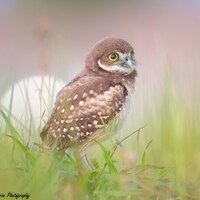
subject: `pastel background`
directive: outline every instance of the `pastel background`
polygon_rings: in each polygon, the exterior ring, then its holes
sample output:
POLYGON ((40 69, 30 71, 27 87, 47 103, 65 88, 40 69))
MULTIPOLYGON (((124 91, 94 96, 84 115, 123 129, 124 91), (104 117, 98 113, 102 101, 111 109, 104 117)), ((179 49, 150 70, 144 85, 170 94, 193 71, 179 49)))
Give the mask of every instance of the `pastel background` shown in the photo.
MULTIPOLYGON (((0 187, 10 191, 10 185, 18 191, 32 191, 31 196, 36 195, 35 199, 57 199, 57 186, 64 200, 68 194, 69 199, 88 199, 88 194, 97 199, 192 199, 200 199, 200 135, 199 131, 200 113, 200 19, 200 0, 148 0, 123 0, 95 0, 74 1, 66 0, 0 0, 0 106, 7 104, 9 110, 10 104, 10 99, 13 100, 11 106, 20 123, 23 115, 26 125, 26 129, 21 129, 19 125, 14 124, 15 129, 24 136, 17 150, 12 150, 13 141, 7 137, 0 136, 0 159, 4 160, 0 164, 1 180, 7 180, 6 184, 0 181, 0 187), (51 106, 57 91, 83 69, 85 57, 95 42, 107 36, 113 36, 123 38, 133 45, 137 62, 138 75, 133 96, 133 104, 126 122, 125 129, 121 130, 120 138, 147 124, 142 130, 125 141, 114 156, 116 160, 106 164, 116 167, 121 188, 115 186, 115 180, 112 176, 108 178, 107 173, 101 173, 101 168, 97 168, 96 174, 84 172, 81 181, 76 176, 76 163, 71 166, 69 158, 62 161, 57 157, 41 154, 40 149, 28 147, 30 137, 29 133, 38 136, 36 142, 40 143, 39 135, 41 127, 37 123, 34 131, 33 124, 37 119, 31 116, 26 107, 31 105, 33 112, 43 113, 43 108, 35 98, 37 97, 35 83, 40 84, 39 76, 51 76, 58 80, 56 89, 50 98, 51 106), (19 89, 12 98, 7 91, 12 91, 13 84, 22 83, 30 78, 30 87, 23 94, 19 89), (22 100, 27 91, 31 93, 29 98, 30 103, 22 100), (27 162, 33 158, 37 161, 27 166, 27 162), (10 169, 6 175, 4 168, 10 169), (92 185, 88 184, 88 176, 92 185), (109 189, 111 193, 104 193, 109 189), (17 161, 13 165, 12 160, 17 161), (102 187, 98 188, 98 182, 102 187), (17 185, 15 180, 19 180, 17 185)), ((6 135, 16 133, 6 132, 0 114, 0 131, 6 135)), ((48 92, 45 90, 45 98, 49 101, 48 92)), ((7 126, 11 126, 8 119, 7 126)))
POLYGON ((12 84, 24 78, 39 75, 52 75, 66 83, 80 71, 84 66, 84 61, 85 57, 95 42, 107 36, 114 36, 124 38, 134 46, 135 54, 138 64, 138 76, 135 96, 137 115, 141 115, 143 107, 142 102, 150 98, 150 101, 154 101, 154 97, 162 84, 163 78, 163 69, 165 64, 169 65, 173 79, 179 92, 185 100, 194 96, 199 96, 199 89, 200 60, 199 56, 200 48, 200 1, 100 1, 22 1, 0 0, 0 7, 0 85, 1 97, 12 84))

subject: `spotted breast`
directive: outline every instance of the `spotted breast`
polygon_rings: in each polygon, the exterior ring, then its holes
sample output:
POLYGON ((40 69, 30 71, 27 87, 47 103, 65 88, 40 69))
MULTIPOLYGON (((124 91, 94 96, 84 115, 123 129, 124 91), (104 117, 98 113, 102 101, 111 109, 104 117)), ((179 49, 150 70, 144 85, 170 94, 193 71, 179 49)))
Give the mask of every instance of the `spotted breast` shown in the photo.
POLYGON ((53 114, 48 121, 46 125, 43 129, 41 135, 43 141, 46 147, 57 147, 58 150, 65 149, 73 144, 78 143, 88 142, 88 136, 94 140, 94 138, 99 137, 103 138, 104 134, 100 134, 110 123, 114 118, 116 124, 117 122, 116 120, 126 100, 127 96, 127 89, 119 82, 115 80, 111 81, 102 80, 102 77, 84 76, 79 78, 75 81, 66 86, 58 93, 56 102, 53 114))
POLYGON ((58 93, 54 109, 49 119, 42 130, 41 137, 43 146, 47 148, 55 148, 59 150, 65 149, 71 146, 85 147, 94 142, 104 138, 110 134, 114 133, 117 127, 118 122, 122 122, 125 117, 121 117, 131 95, 137 74, 136 69, 136 62, 134 56, 134 48, 126 41, 119 38, 105 38, 94 45, 85 59, 85 68, 75 78, 58 93))

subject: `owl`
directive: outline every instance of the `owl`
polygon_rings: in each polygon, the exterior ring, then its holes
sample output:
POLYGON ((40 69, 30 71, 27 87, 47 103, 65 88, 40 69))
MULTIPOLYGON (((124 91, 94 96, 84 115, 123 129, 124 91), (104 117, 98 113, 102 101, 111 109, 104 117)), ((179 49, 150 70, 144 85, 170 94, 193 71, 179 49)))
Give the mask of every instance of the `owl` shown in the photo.
POLYGON ((51 149, 64 150, 72 146, 79 149, 81 151, 91 144, 102 139, 106 138, 116 132, 118 125, 123 122, 124 114, 124 109, 128 103, 129 105, 130 97, 133 92, 135 81, 137 75, 136 68, 136 62, 134 56, 134 48, 126 41, 119 38, 105 38, 94 45, 85 60, 85 66, 82 72, 81 72, 64 87, 60 91, 57 95, 55 105, 51 115, 43 128, 41 133, 42 145, 46 148, 51 149))

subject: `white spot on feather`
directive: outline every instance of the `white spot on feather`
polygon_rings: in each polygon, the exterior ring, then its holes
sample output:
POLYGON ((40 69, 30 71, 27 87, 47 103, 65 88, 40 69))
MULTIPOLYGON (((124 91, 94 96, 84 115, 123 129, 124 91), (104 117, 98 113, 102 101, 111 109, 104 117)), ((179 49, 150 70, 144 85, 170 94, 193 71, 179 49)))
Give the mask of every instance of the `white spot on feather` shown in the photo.
POLYGON ((73 131, 74 131, 74 127, 71 127, 70 130, 73 131))
POLYGON ((90 90, 89 92, 90 94, 94 94, 94 90, 90 90))
POLYGON ((98 123, 97 119, 96 121, 95 119, 93 122, 94 125, 97 125, 98 123))
POLYGON ((90 132, 86 132, 86 135, 89 136, 90 134, 90 132))
POLYGON ((80 129, 77 125, 76 127, 76 130, 79 131, 80 131, 80 129))
POLYGON ((74 106, 72 104, 70 107, 70 110, 73 110, 74 108, 74 106))
POLYGON ((84 105, 84 101, 80 101, 79 104, 79 106, 83 106, 84 105))
POLYGON ((59 110, 60 108, 60 106, 58 106, 56 110, 59 110))
POLYGON ((61 111, 61 113, 64 113, 65 111, 64 107, 61 111))
POLYGON ((67 134, 68 138, 72 140, 74 138, 69 134, 67 134))
POLYGON ((64 121, 67 123, 72 123, 73 120, 71 119, 69 119, 64 121))
POLYGON ((76 100, 78 98, 78 94, 76 94, 73 98, 73 100, 76 100))
POLYGON ((67 128, 63 128, 63 132, 66 133, 67 132, 67 128))
POLYGON ((83 94, 83 98, 87 97, 87 93, 84 92, 83 94))

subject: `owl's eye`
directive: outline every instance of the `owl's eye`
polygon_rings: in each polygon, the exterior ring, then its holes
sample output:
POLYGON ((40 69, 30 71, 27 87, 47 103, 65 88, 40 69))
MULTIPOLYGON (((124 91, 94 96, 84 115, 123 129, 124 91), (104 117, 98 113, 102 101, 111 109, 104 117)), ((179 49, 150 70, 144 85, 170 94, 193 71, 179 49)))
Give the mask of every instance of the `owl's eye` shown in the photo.
POLYGON ((114 62, 118 60, 119 56, 117 53, 111 53, 108 57, 110 61, 114 62))

